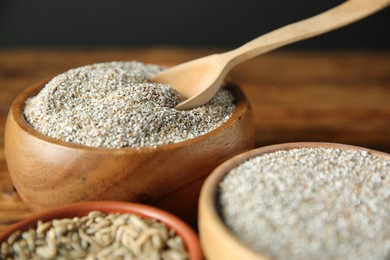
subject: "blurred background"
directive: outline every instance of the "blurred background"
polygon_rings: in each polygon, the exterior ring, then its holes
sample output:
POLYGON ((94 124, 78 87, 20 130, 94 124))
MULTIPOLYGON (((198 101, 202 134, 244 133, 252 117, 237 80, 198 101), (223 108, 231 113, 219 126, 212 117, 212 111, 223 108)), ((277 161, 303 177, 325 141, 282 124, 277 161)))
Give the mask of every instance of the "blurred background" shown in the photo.
MULTIPOLYGON (((101 0, 0 0, 0 47, 26 47, 36 46, 40 47, 57 46, 61 47, 74 46, 111 47, 136 47, 161 46, 185 46, 234 48, 260 35, 282 26, 317 14, 343 2, 334 0, 242 0, 238 1, 230 0, 199 0, 193 1, 172 0, 158 1, 144 0, 140 1, 118 0, 109 1, 101 0)), ((322 49, 327 48, 388 49, 390 45, 390 8, 349 26, 316 38, 293 44, 289 48, 299 48, 322 49)))
MULTIPOLYGON (((134 60, 159 64, 176 64, 223 50, 235 48, 263 34, 283 26, 315 15, 343 2, 338 0, 139 0, 0 0, 0 234, 8 226, 30 215, 30 211, 17 194, 10 178, 5 160, 4 137, 7 114, 15 97, 29 85, 50 78, 71 68, 98 62, 121 60, 134 60)), ((307 141, 344 143, 370 148, 390 153, 390 7, 363 20, 336 31, 284 47, 241 64, 232 70, 230 75, 242 88, 252 106, 255 126, 255 143, 257 147, 279 143, 307 141)))

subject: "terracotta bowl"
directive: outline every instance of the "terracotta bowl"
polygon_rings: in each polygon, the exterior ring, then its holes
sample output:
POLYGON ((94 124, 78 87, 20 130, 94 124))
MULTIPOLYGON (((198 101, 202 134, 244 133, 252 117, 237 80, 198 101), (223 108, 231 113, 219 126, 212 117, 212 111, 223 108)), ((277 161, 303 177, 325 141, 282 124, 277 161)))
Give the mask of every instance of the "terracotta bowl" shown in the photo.
POLYGON ((220 182, 229 171, 249 159, 260 155, 274 152, 280 150, 288 150, 296 148, 314 148, 318 147, 346 149, 351 150, 365 151, 390 160, 390 154, 380 152, 364 148, 348 145, 329 143, 319 143, 305 142, 303 143, 291 143, 268 146, 259 148, 245 152, 228 160, 216 168, 209 176, 204 183, 201 190, 199 206, 199 227, 200 239, 203 251, 206 258, 211 260, 216 259, 222 259, 227 260, 232 259, 268 259, 266 256, 259 253, 242 244, 228 228, 225 224, 217 211, 216 204, 217 188, 220 182))
POLYGON ((8 238, 11 234, 17 230, 25 231, 31 228, 36 228, 38 220, 47 221, 64 218, 81 217, 86 215, 91 211, 98 210, 105 213, 132 213, 144 218, 155 219, 176 231, 177 234, 181 237, 188 252, 191 260, 194 259, 198 260, 203 258, 198 238, 194 231, 185 223, 180 219, 169 213, 160 209, 136 203, 132 203, 109 201, 103 201, 99 202, 85 202, 58 207, 38 213, 24 220, 17 223, 6 230, 0 237, 0 244, 8 238))
POLYGON ((228 84, 236 99, 236 108, 230 119, 215 130, 196 138, 178 143, 159 146, 155 148, 122 148, 118 149, 96 148, 60 141, 39 133, 26 122, 22 113, 26 99, 37 94, 46 82, 28 87, 17 96, 12 105, 6 122, 5 139, 5 154, 10 176, 21 198, 32 211, 39 211, 66 204, 84 201, 109 200, 117 200, 137 202, 153 205, 171 212, 188 222, 192 224, 196 223, 198 197, 203 181, 216 166, 227 159, 246 150, 253 148, 254 144, 254 128, 250 106, 246 98, 238 86, 232 84, 228 84))

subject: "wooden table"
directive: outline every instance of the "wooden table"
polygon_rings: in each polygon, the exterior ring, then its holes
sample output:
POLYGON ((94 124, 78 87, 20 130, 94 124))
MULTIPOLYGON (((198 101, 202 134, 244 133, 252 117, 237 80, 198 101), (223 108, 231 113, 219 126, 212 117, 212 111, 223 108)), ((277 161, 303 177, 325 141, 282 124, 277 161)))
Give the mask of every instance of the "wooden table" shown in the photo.
MULTIPOLYGON (((361 146, 390 153, 390 51, 384 52, 343 51, 289 52, 277 51, 252 60, 240 65, 231 72, 231 77, 242 86, 252 105, 256 127, 256 146, 262 146, 285 142, 308 141, 336 142, 361 146)), ((30 215, 31 214, 14 189, 7 170, 4 152, 4 131, 7 113, 12 101, 19 92, 33 82, 50 77, 71 68, 91 63, 116 60, 138 60, 144 62, 164 64, 174 64, 222 50, 204 49, 160 48, 150 48, 148 49, 0 49, 0 233, 9 225, 30 215)))

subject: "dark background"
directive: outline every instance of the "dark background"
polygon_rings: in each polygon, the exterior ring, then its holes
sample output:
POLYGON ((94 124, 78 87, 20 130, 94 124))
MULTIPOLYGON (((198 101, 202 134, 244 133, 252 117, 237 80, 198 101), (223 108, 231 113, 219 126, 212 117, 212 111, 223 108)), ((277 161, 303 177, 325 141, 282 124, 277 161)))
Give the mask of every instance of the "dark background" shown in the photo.
MULTIPOLYGON (((231 48, 236 47, 260 35, 282 26, 317 14, 342 2, 334 0, 241 0, 237 1, 221 0, 166 0, 162 1, 140 0, 136 1, 126 0, 0 0, 0 47, 55 47, 59 46, 118 47, 177 46, 216 47, 231 48)), ((319 37, 294 44, 290 48, 311 48, 386 49, 390 48, 390 8, 354 24, 319 37)))

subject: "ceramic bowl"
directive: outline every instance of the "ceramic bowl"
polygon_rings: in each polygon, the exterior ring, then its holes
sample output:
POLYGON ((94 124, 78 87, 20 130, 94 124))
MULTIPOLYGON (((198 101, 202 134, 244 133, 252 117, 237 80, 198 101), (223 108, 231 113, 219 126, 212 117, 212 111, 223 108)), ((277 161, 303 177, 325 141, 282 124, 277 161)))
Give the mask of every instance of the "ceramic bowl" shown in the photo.
POLYGON ((144 218, 155 219, 176 231, 177 234, 181 237, 188 252, 191 260, 194 259, 198 260, 203 258, 198 238, 194 231, 184 222, 175 216, 163 210, 149 206, 135 203, 131 203, 112 201, 97 201, 93 202, 85 202, 63 206, 40 212, 26 219, 21 221, 10 227, 6 231, 0 235, 0 244, 4 241, 14 232, 18 230, 25 231, 31 228, 36 228, 38 220, 47 221, 64 218, 81 217, 87 215, 91 211, 97 210, 106 213, 131 213, 144 218))
POLYGON ((296 148, 316 148, 320 147, 329 148, 336 148, 349 150, 366 151, 377 156, 382 157, 390 161, 390 154, 380 152, 360 147, 331 143, 322 143, 304 142, 302 143, 290 143, 268 146, 255 149, 245 152, 228 160, 216 168, 209 176, 206 180, 201 190, 199 206, 199 231, 201 243, 205 257, 210 260, 219 259, 229 260, 230 259, 269 259, 268 257, 251 249, 239 241, 239 240, 227 227, 219 214, 216 206, 218 185, 227 173, 232 169, 251 158, 264 154, 266 154, 281 150, 288 150, 296 148))
POLYGON ((66 204, 84 201, 109 200, 129 201, 150 204, 169 211, 192 224, 196 224, 197 206, 201 185, 210 172, 219 164, 229 158, 254 147, 254 127, 250 106, 245 96, 238 86, 234 84, 228 84, 236 99, 236 108, 230 119, 218 128, 201 136, 183 142, 159 146, 155 148, 126 148, 114 149, 89 147, 72 143, 60 141, 49 137, 38 132, 27 123, 22 113, 26 99, 38 93, 47 81, 33 86, 26 89, 17 96, 12 105, 7 118, 5 134, 5 154, 10 176, 17 191, 24 202, 33 211, 39 211, 66 204))

